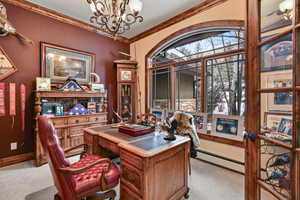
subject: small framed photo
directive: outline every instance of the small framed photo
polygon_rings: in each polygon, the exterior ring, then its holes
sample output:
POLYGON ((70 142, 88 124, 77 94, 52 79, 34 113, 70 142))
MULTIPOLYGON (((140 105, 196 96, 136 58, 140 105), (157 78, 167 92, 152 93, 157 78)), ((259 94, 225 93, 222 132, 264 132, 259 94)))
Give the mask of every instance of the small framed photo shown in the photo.
POLYGON ((206 134, 207 132, 207 113, 198 113, 194 115, 193 114, 194 118, 195 124, 197 131, 197 132, 204 133, 206 134))
POLYGON ((39 91, 50 91, 51 89, 51 79, 49 78, 37 77, 36 80, 36 90, 39 91))
POLYGON ((106 92, 105 91, 105 89, 104 84, 95 84, 97 83, 93 84, 95 83, 91 84, 91 87, 92 91, 96 91, 102 93, 106 92))
POLYGON ((215 136, 222 137, 230 139, 242 141, 243 139, 244 123, 244 119, 242 116, 226 115, 213 115, 212 122, 212 129, 211 134, 215 136))
POLYGON ((271 132, 277 132, 281 133, 292 136, 292 114, 290 113, 271 112, 270 112, 265 112, 264 115, 264 129, 271 132))

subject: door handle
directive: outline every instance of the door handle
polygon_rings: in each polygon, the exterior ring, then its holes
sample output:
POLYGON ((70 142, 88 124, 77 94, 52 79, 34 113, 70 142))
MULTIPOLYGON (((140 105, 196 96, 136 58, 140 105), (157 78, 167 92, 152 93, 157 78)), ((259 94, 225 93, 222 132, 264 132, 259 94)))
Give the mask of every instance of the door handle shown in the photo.
POLYGON ((244 139, 253 141, 253 143, 256 139, 256 134, 251 132, 247 132, 244 136, 244 139))

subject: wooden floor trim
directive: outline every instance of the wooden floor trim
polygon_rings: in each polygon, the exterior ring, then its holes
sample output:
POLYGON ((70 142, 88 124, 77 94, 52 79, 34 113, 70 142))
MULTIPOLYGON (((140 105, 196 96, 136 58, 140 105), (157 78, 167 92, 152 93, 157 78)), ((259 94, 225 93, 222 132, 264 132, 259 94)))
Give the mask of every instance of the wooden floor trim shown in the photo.
POLYGON ((0 167, 3 167, 15 164, 29 160, 33 160, 34 158, 34 153, 32 152, 29 153, 21 154, 13 156, 2 158, 0 158, 0 167))
POLYGON ((132 38, 130 38, 130 42, 132 43, 139 40, 144 38, 150 35, 168 27, 173 25, 190 17, 206 10, 222 3, 228 0, 207 0, 190 9, 175 16, 151 28, 137 35, 132 38))

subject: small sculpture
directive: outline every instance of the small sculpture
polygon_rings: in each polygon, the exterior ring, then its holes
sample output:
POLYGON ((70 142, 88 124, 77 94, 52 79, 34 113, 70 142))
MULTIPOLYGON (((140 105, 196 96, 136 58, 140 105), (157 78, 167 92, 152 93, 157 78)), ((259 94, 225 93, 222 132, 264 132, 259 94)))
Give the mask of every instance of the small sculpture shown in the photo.
POLYGON ((162 128, 165 130, 167 130, 168 135, 163 138, 166 140, 167 140, 171 141, 176 140, 175 132, 177 128, 178 123, 177 120, 172 120, 171 122, 168 120, 166 120, 167 124, 162 125, 162 128))
POLYGON ((5 6, 0 2, 0 36, 2 36, 3 37, 9 35, 7 34, 11 34, 15 36, 19 39, 28 43, 33 44, 33 41, 29 39, 23 35, 21 33, 17 32, 13 25, 9 22, 7 18, 7 14, 5 6))

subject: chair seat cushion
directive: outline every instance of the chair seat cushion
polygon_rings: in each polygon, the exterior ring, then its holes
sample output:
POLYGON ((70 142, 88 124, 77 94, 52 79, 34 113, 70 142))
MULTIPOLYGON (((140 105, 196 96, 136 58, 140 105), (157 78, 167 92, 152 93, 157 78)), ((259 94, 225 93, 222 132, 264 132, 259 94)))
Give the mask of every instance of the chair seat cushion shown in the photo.
MULTIPOLYGON (((100 191, 102 173, 104 170, 108 165, 107 163, 100 163, 81 173, 76 175, 73 175, 72 177, 74 181, 75 185, 75 192, 78 194, 93 190, 96 186, 100 191)), ((107 185, 107 186, 111 186, 113 187, 118 184, 118 182, 120 175, 120 171, 116 165, 112 164, 110 171, 105 175, 105 181, 107 185)), ((82 158, 77 162, 74 163, 69 166, 72 168, 81 168, 93 163, 98 160, 103 158, 103 157, 96 155, 86 155, 88 156, 82 158)))

